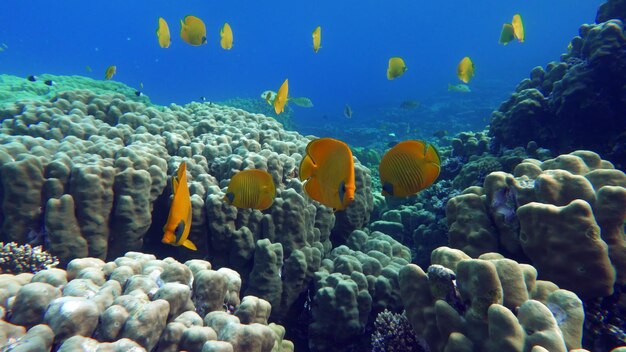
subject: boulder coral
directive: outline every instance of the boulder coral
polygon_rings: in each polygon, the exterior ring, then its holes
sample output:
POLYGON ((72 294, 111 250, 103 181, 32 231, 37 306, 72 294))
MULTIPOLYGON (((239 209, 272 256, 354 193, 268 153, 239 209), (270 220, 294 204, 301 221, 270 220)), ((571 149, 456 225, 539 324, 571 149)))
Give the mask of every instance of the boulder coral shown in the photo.
POLYGON ((79 349, 118 351, 202 351, 223 350, 247 352, 293 351, 293 344, 284 338, 284 327, 267 323, 272 308, 268 301, 249 295, 238 301, 239 291, 230 291, 231 272, 212 271, 209 261, 192 260, 182 264, 171 258, 157 260, 154 255, 130 252, 124 256, 107 263, 97 258, 74 259, 68 265, 68 270, 48 269, 27 278, 9 274, 0 275, 0 307, 8 313, 0 321, 0 345, 12 350, 49 351, 54 344, 61 351, 75 351, 79 349), (208 287, 226 286, 224 290, 209 291, 216 297, 208 296, 197 286, 208 287), (220 304, 202 304, 214 300, 220 304), (131 275, 121 275, 126 271, 131 275))
POLYGON ((311 351, 344 351, 350 346, 354 348, 363 348, 354 345, 368 324, 372 325, 378 314, 386 309, 397 312, 402 310, 402 305, 398 280, 398 273, 403 266, 409 263, 411 258, 409 249, 389 236, 379 232, 368 233, 357 229, 348 237, 346 245, 334 248, 329 257, 323 260, 321 269, 316 274, 314 292, 311 310, 313 321, 309 326, 309 347, 311 351))
POLYGON ((537 280, 537 272, 534 267, 507 259, 496 253, 487 253, 477 259, 471 259, 461 251, 443 246, 434 251, 431 260, 432 264, 426 272, 414 264, 403 266, 398 275, 401 295, 406 311, 406 315, 418 337, 422 339, 432 351, 533 351, 540 347, 550 351, 568 351, 581 348, 584 313, 582 303, 573 292, 561 289, 549 281, 537 280))
POLYGON ((206 257, 217 267, 230 267, 241 275, 241 286, 245 293, 266 294, 275 308, 273 314, 279 317, 286 315, 293 303, 312 281, 322 259, 329 254, 332 247, 331 239, 342 243, 352 231, 366 225, 373 206, 370 171, 355 161, 355 172, 357 190, 355 200, 345 211, 337 213, 307 197, 297 176, 298 165, 310 139, 286 130, 272 118, 210 103, 162 107, 147 105, 118 94, 100 94, 79 90, 59 93, 50 100, 17 102, 0 108, 0 240, 27 243, 35 236, 65 267, 73 258, 90 257, 111 261, 129 251, 149 250, 186 259, 206 257), (195 253, 160 244, 161 228, 166 219, 171 191, 170 178, 182 161, 186 161, 192 206, 192 227, 189 237, 199 248, 195 253), (268 170, 277 186, 277 195, 272 207, 264 211, 234 208, 223 201, 225 189, 234 173, 249 168, 268 170), (262 239, 282 248, 282 255, 273 262, 272 278, 261 279, 260 268, 267 263, 267 250, 262 239), (264 285, 272 281, 277 289, 272 296, 264 285), (278 276, 279 268, 285 268, 282 278, 278 276))
POLYGON ((529 141, 535 141, 538 145, 558 154, 577 149, 587 149, 596 151, 611 160, 620 168, 626 165, 626 121, 622 118, 626 113, 623 102, 623 87, 626 82, 626 36, 624 32, 624 7, 622 1, 608 1, 598 12, 597 23, 582 25, 577 36, 572 39, 569 51, 561 57, 560 62, 551 62, 545 68, 539 67, 533 69, 529 78, 522 81, 508 100, 503 103, 492 115, 489 134, 493 137, 495 146, 510 148, 526 146, 529 141))
POLYGON ((461 249, 474 258, 484 253, 498 251, 514 258, 531 262, 537 269, 541 278, 555 282, 560 287, 576 292, 583 299, 610 296, 613 292, 613 285, 626 285, 626 238, 624 234, 624 224, 626 220, 626 174, 591 151, 578 151, 541 162, 535 159, 526 159, 514 169, 513 174, 494 172, 488 175, 482 188, 474 187, 449 201, 446 210, 449 226, 449 240, 452 247, 461 249))

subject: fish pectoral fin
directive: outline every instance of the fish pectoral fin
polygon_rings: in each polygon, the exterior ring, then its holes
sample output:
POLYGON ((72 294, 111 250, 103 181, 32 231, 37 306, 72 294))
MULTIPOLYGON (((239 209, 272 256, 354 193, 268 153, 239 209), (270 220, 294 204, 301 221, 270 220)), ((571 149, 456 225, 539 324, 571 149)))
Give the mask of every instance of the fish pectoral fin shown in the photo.
POLYGON ((197 248, 191 241, 187 239, 188 240, 183 241, 182 246, 191 250, 197 251, 197 248))
POLYGON ((174 244, 175 242, 175 237, 173 233, 169 232, 165 232, 163 237, 162 239, 162 243, 169 244, 174 244))

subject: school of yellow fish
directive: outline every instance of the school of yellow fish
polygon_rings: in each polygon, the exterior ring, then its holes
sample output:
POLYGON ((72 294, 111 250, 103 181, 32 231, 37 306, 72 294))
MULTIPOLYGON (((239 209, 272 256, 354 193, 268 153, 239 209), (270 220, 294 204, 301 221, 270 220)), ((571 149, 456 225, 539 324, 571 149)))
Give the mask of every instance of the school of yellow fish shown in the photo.
MULTIPOLYGON (((199 17, 189 15, 180 20, 180 36, 183 41, 193 46, 207 45, 207 33, 205 24, 199 17)), ((503 24, 499 40, 500 44, 506 45, 515 39, 522 43, 525 38, 524 26, 520 14, 514 14, 511 23, 503 24)), ((403 57, 391 57, 388 62, 387 75, 387 80, 393 80, 403 75, 408 69, 403 57)), ((285 95, 275 94, 262 97, 273 106, 276 114, 284 112, 288 99, 286 95, 288 88, 287 79, 279 88, 284 90, 285 95)), ((475 66, 471 59, 466 55, 457 66, 457 78, 466 84, 473 78, 475 66)), ((171 44, 171 38, 169 26, 163 17, 159 17, 156 33, 160 48, 169 48, 171 44)), ((233 46, 233 32, 229 23, 225 22, 220 30, 220 46, 225 50, 231 50, 233 46)), ((317 26, 312 32, 313 50, 317 54, 321 47, 321 26, 317 26)), ((465 92, 470 92, 470 87, 448 84, 448 91, 465 92)), ((116 65, 111 65, 106 69, 105 79, 110 80, 116 72, 116 65)), ((302 106, 309 107, 313 106, 306 101, 302 106)), ((91 68, 87 65, 87 70, 91 73, 91 68)))
MULTIPOLYGON (((344 210, 354 201, 356 189, 353 155, 348 145, 340 140, 329 138, 320 138, 311 141, 307 146, 298 170, 299 179, 304 182, 305 193, 312 199, 336 211, 344 210)), ((433 145, 421 140, 406 140, 395 145, 384 154, 379 165, 383 196, 404 197, 414 195, 433 184, 439 175, 441 162, 439 154, 433 145)), ((248 169, 234 174, 231 178, 223 199, 227 204, 240 208, 264 210, 271 206, 276 195, 276 187, 272 177, 266 170, 248 169)), ((196 246, 188 239, 192 220, 192 208, 186 174, 186 163, 182 162, 172 180, 172 200, 167 221, 164 227, 163 243, 195 250, 196 246)), ((193 47, 207 44, 206 26, 202 20, 190 14, 180 21, 181 25, 180 38, 193 47)), ((310 99, 304 97, 296 98, 289 97, 288 79, 285 79, 277 91, 264 91, 261 96, 272 107, 277 115, 284 112, 286 104, 291 100, 304 107, 312 107, 310 99)), ((473 78, 475 67, 470 57, 466 56, 457 64, 456 75, 464 84, 448 85, 448 90, 460 92, 471 92, 467 84, 473 78)), ((503 25, 498 43, 506 45, 514 39, 524 42, 524 29, 520 14, 515 14, 511 22, 503 25)), ((399 79, 408 69, 402 57, 391 57, 388 62, 387 80, 399 79)), ((160 48, 168 48, 171 43, 170 28, 164 18, 159 17, 156 33, 160 48)), ((233 30, 226 21, 220 29, 220 45, 225 51, 233 48, 233 30)), ((317 54, 321 47, 321 26, 317 26, 312 32, 313 50, 317 54)), ((118 69, 114 64, 106 69, 105 80, 111 79, 118 69)), ((352 118, 352 109, 346 104, 343 115, 352 118)))

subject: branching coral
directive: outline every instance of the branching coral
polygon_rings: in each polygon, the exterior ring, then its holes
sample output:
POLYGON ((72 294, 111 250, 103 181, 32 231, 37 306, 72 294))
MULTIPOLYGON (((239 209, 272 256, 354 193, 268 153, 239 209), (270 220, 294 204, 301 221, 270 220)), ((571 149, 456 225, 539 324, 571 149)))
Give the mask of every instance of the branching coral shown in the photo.
POLYGON ((402 314, 395 313, 385 310, 378 314, 374 323, 375 329, 371 339, 372 352, 417 352, 424 351, 418 345, 418 340, 406 316, 402 314))
POLYGON ((55 267, 59 262, 57 258, 48 253, 40 246, 32 247, 28 244, 22 245, 12 242, 5 244, 0 241, 0 273, 18 274, 23 273, 35 273, 39 271, 55 267))

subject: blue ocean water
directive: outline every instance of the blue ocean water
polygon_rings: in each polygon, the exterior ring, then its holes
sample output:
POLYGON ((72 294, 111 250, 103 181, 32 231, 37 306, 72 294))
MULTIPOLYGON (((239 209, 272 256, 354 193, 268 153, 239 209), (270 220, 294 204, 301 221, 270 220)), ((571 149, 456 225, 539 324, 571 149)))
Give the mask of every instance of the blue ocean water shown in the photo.
POLYGON ((291 96, 308 96, 316 106, 310 109, 294 108, 294 121, 301 132, 320 132, 320 128, 362 126, 377 128, 384 122, 394 125, 401 121, 413 124, 406 129, 418 129, 430 119, 438 120, 432 128, 447 127, 450 116, 457 115, 456 128, 461 129, 488 123, 488 115, 534 67, 558 59, 582 23, 592 23, 601 0, 570 0, 482 1, 478 0, 414 1, 347 0, 337 1, 210 1, 204 0, 174 1, 83 1, 3 0, 0 4, 0 41, 9 47, 0 54, 0 72, 24 76, 43 73, 88 76, 101 80, 108 65, 117 65, 115 79, 137 88, 143 83, 143 91, 156 104, 185 103, 204 97, 211 101, 220 101, 236 97, 258 98, 263 90, 277 90, 285 78, 289 78, 291 96), (208 45, 193 47, 182 41, 179 35, 181 18, 190 14, 200 17, 207 26, 208 45), (470 84, 472 92, 466 95, 447 92, 447 83, 461 83, 456 77, 456 66, 463 56, 471 56, 477 72, 470 84), (510 21, 514 13, 521 13, 527 37, 524 43, 513 42, 506 46, 497 44, 502 24, 510 21), (392 56, 403 56, 409 71, 393 82, 386 79, 387 61, 392 56), (172 43, 169 49, 160 49, 155 32, 158 16, 164 17, 171 27, 172 43), (219 29, 227 21, 234 31, 234 46, 229 52, 219 46, 219 29), (406 99, 422 102, 421 112, 389 113, 406 99), (322 27, 322 47, 316 55, 312 49, 311 33, 318 24, 322 27), (348 103, 355 112, 351 120, 344 119, 343 110, 348 103), (469 118, 467 126, 458 123, 469 118))

